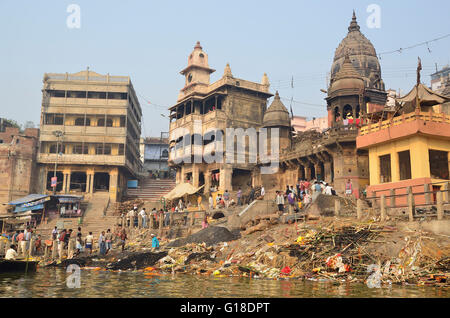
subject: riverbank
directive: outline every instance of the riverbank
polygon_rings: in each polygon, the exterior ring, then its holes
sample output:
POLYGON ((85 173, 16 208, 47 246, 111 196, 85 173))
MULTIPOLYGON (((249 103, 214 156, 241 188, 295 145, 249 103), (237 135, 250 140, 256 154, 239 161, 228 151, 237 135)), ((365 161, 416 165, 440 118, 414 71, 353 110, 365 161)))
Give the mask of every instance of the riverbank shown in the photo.
POLYGON ((291 280, 298 279, 317 281, 364 283, 371 287, 394 284, 405 284, 428 285, 448 288, 450 273, 450 237, 410 228, 407 223, 395 222, 376 222, 372 221, 360 222, 356 220, 330 217, 312 221, 289 224, 269 224, 262 230, 247 234, 243 232, 226 234, 226 229, 212 226, 195 234, 198 239, 181 241, 181 244, 174 244, 175 240, 161 239, 161 248, 157 251, 151 251, 150 230, 136 230, 131 234, 125 251, 121 252, 116 249, 104 257, 81 255, 70 260, 65 259, 61 262, 42 263, 42 266, 52 266, 65 267, 72 263, 78 264, 81 268, 104 271, 142 271, 149 277, 170 274, 185 274, 218 277, 242 277, 291 280), (201 243, 203 231, 207 239, 201 243))

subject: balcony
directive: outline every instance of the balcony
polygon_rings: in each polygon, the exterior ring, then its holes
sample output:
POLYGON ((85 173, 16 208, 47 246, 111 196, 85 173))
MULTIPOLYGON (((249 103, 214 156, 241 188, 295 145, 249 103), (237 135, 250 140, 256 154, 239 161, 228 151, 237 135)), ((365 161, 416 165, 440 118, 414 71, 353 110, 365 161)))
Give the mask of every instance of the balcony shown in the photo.
POLYGON ((125 166, 125 155, 93 155, 71 154, 63 154, 59 156, 56 154, 39 153, 37 159, 39 163, 54 164, 57 160, 58 164, 77 164, 100 165, 112 165, 125 166))
POLYGON ((450 138, 450 115, 446 115, 445 113, 421 112, 416 111, 393 118, 373 124, 366 125, 361 128, 357 140, 357 148, 364 148, 392 140, 401 138, 417 134, 435 136, 439 138, 450 138))
POLYGON ((66 126, 60 125, 43 125, 41 129, 41 133, 51 133, 56 130, 60 130, 64 132, 65 135, 81 135, 104 136, 117 136, 126 137, 126 127, 112 127, 90 126, 70 126, 64 125, 66 126))

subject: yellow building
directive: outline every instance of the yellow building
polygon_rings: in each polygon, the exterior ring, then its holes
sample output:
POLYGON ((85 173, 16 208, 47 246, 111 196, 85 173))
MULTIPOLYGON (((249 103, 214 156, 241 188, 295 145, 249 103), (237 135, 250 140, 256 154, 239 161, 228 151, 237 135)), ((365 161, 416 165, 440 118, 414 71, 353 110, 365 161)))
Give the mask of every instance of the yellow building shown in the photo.
POLYGON ((142 111, 129 76, 117 76, 103 75, 87 70, 73 74, 45 74, 44 79, 41 117, 38 162, 41 166, 42 184, 43 190, 52 191, 51 180, 56 171, 57 183, 56 192, 67 193, 73 192, 91 194, 96 191, 109 192, 111 201, 119 200, 126 187, 127 180, 136 178, 142 166, 140 159, 139 142, 141 127, 142 111))
MULTIPOLYGON (((367 189, 368 196, 385 194, 389 196, 394 190, 396 194, 406 194, 406 187, 411 187, 413 192, 424 192, 424 184, 431 184, 434 190, 439 189, 444 183, 449 181, 450 159, 450 116, 443 113, 434 112, 435 104, 447 102, 448 98, 436 94, 420 83, 406 96, 398 100, 403 105, 403 109, 414 109, 414 111, 402 114, 384 121, 363 126, 357 138, 357 149, 366 149, 369 153, 369 164, 370 184, 367 189), (416 97, 420 102, 420 107, 415 107, 416 97)), ((425 199, 419 195, 416 200, 416 204, 421 204, 425 199)))

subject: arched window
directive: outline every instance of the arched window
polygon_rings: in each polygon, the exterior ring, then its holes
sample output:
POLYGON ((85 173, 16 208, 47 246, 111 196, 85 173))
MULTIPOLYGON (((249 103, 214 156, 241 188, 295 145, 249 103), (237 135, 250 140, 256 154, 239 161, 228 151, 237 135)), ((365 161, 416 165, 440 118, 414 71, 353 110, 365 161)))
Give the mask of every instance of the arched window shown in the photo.
POLYGON ((98 118, 97 125, 97 126, 104 127, 105 125, 105 120, 104 118, 100 118, 99 120, 98 118))
POLYGON ((84 126, 84 118, 76 118, 75 123, 76 126, 84 126))
POLYGON ((168 158, 168 150, 166 149, 165 148, 162 152, 162 157, 164 158, 168 158))
POLYGON ((351 106, 347 104, 347 105, 344 106, 343 111, 343 119, 347 119, 348 115, 349 116, 353 117, 353 111, 352 106, 351 106))
POLYGON ((337 105, 334 109, 334 117, 336 122, 340 121, 341 117, 340 119, 341 115, 339 111, 339 107, 337 105))

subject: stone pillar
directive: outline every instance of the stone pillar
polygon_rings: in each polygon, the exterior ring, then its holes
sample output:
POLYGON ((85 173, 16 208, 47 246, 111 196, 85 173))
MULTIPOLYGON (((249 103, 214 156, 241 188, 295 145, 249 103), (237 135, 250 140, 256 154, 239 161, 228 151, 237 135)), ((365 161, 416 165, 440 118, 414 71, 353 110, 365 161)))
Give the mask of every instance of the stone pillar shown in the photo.
POLYGON ((63 173, 63 182, 62 191, 63 193, 67 193, 67 174, 65 173, 63 173))
POLYGON ((332 174, 331 169, 331 163, 329 160, 328 162, 324 162, 324 178, 325 182, 330 183, 332 182, 331 177, 332 174))
POLYGON ((228 192, 231 192, 232 190, 232 168, 226 166, 220 169, 219 189, 223 191, 228 190, 228 192))
POLYGON ((395 208, 396 202, 396 198, 394 197, 395 193, 395 189, 390 189, 390 206, 391 208, 395 208))
POLYGON ((154 221, 153 214, 151 213, 149 213, 149 228, 152 229, 154 228, 154 221))
POLYGON ((391 163, 391 168, 392 182, 396 182, 400 181, 400 170, 398 154, 396 151, 390 153, 391 163))
POLYGON ((445 182, 447 183, 444 183, 443 187, 442 191, 443 189, 443 202, 445 203, 449 203, 449 194, 450 182, 445 182))
POLYGON ((430 205, 431 203, 431 193, 429 193, 430 191, 430 184, 424 184, 424 190, 425 204, 430 205))
POLYGON ((118 170, 116 167, 109 172, 110 180, 109 189, 110 199, 112 202, 116 202, 117 201, 118 185, 118 170))
POLYGON ((91 175, 91 178, 89 192, 91 194, 93 194, 94 190, 94 184, 95 176, 93 172, 91 175))
POLYGON ((315 175, 315 179, 319 180, 319 174, 320 176, 320 180, 322 180, 323 176, 323 174, 321 170, 320 164, 318 163, 314 163, 315 175))
POLYGON ((71 192, 70 191, 71 177, 71 173, 69 173, 71 172, 67 173, 67 184, 65 193, 71 192))
POLYGON ((357 199, 357 218, 359 221, 362 217, 362 201, 361 199, 357 199))
POLYGON ((305 178, 308 182, 309 181, 311 180, 311 170, 310 166, 305 166, 305 178))
POLYGON ((138 215, 138 228, 141 229, 142 227, 142 216, 140 215, 138 215))
POLYGON ((335 216, 339 216, 340 214, 340 212, 341 208, 339 199, 337 198, 334 203, 335 203, 335 216))
POLYGON ((205 171, 204 174, 205 184, 204 189, 204 193, 206 193, 210 191, 211 185, 211 172, 209 171, 205 171))
POLYGON ((443 196, 441 191, 439 191, 436 193, 437 207, 437 219, 442 221, 444 213, 443 208, 443 196))
POLYGON ((192 164, 192 185, 195 187, 199 187, 199 172, 198 165, 196 164, 192 164))
POLYGON ((380 203, 381 209, 380 207, 381 213, 381 220, 382 222, 386 220, 386 198, 385 194, 382 194, 380 199, 380 203))
POLYGON ((407 187, 407 195, 408 209, 408 213, 409 221, 412 222, 414 221, 414 209, 415 211, 414 202, 414 198, 411 187, 407 187))

